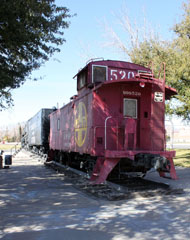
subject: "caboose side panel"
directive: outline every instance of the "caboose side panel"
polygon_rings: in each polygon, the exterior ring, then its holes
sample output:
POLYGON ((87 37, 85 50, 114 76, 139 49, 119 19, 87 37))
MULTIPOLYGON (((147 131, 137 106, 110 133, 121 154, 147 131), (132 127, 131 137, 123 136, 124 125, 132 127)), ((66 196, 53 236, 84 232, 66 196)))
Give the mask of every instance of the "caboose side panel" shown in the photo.
POLYGON ((142 89, 141 87, 140 96, 140 106, 139 104, 140 110, 140 131, 139 140, 140 142, 139 149, 146 150, 150 150, 151 142, 151 122, 152 117, 151 110, 152 109, 151 102, 151 97, 152 87, 150 84, 146 84, 146 86, 142 89))
POLYGON ((110 148, 114 150, 116 150, 117 146, 117 125, 118 117, 116 117, 119 112, 119 108, 117 107, 119 102, 119 98, 118 96, 119 92, 118 88, 113 89, 113 87, 111 86, 105 88, 103 87, 93 92, 94 99, 93 104, 93 116, 94 123, 93 121, 94 137, 94 149, 95 155, 100 156, 104 154, 105 148, 110 148))
POLYGON ((74 122, 74 106, 70 102, 67 106, 63 107, 60 111, 60 118, 59 137, 59 141, 60 143, 59 150, 71 152, 75 145, 74 140, 74 132, 73 128, 74 122))
POLYGON ((75 145, 74 144, 73 141, 73 128, 71 128, 71 125, 74 124, 73 111, 72 104, 70 103, 68 104, 50 115, 50 148, 54 150, 57 150, 62 151, 60 150, 70 151, 71 146, 75 145))
POLYGON ((65 152, 75 152, 82 153, 91 154, 91 146, 92 142, 91 135, 91 128, 92 122, 91 113, 92 109, 91 104, 92 94, 88 94, 80 98, 57 110, 55 113, 51 114, 50 119, 51 128, 50 137, 50 149, 57 150, 65 152))

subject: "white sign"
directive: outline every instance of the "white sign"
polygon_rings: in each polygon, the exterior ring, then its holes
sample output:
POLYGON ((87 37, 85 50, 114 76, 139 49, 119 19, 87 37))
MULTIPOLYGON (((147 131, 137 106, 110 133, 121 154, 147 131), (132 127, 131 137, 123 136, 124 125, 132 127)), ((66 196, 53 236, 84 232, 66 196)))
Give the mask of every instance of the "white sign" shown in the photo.
POLYGON ((154 95, 154 101, 157 102, 163 102, 163 92, 155 92, 154 95))

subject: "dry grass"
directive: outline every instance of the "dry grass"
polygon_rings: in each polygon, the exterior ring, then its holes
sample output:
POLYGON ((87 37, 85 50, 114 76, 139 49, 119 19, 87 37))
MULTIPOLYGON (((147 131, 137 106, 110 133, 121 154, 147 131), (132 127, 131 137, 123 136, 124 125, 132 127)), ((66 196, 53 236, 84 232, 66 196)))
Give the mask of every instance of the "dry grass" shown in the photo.
POLYGON ((190 149, 177 149, 176 152, 176 157, 174 158, 174 162, 175 166, 190 167, 190 149))
POLYGON ((20 148, 21 145, 19 143, 18 145, 10 143, 11 144, 0 144, 0 150, 9 151, 13 148, 15 148, 16 145, 16 149, 20 148))

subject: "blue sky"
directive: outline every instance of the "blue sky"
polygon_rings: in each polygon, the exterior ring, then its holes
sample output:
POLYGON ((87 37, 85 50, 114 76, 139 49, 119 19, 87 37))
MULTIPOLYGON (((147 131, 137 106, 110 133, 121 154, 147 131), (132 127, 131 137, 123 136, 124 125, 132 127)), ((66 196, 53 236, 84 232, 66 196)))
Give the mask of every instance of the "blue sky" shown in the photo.
POLYGON ((108 25, 114 28, 122 39, 126 38, 115 16, 119 16, 124 6, 126 6, 130 19, 140 25, 145 11, 145 16, 150 25, 161 35, 163 39, 169 39, 173 37, 171 29, 174 24, 179 21, 182 11, 182 0, 97 0, 93 1, 87 0, 56 0, 57 4, 65 6, 69 8, 72 14, 76 13, 78 15, 70 19, 71 25, 65 32, 66 43, 61 48, 61 53, 54 55, 40 70, 33 72, 33 76, 38 77, 42 77, 42 80, 36 81, 29 80, 22 86, 12 92, 14 103, 14 107, 0 113, 0 127, 22 122, 27 120, 42 108, 50 108, 59 104, 60 108, 65 103, 69 102, 70 97, 76 93, 76 82, 72 77, 77 73, 79 69, 85 66, 86 62, 89 58, 100 57, 107 59, 125 60, 128 58, 115 49, 105 47, 104 43, 109 39, 105 39, 104 34, 103 22, 106 21, 108 25))

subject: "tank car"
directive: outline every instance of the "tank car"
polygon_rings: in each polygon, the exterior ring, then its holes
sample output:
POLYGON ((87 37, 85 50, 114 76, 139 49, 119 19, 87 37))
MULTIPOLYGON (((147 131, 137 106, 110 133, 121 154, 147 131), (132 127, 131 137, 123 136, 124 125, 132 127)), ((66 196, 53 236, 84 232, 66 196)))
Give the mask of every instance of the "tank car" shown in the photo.
POLYGON ((50 114, 50 155, 58 162, 88 171, 91 175, 90 180, 98 184, 104 182, 112 173, 119 176, 134 172, 140 172, 144 174, 152 168, 156 169, 163 178, 167 172, 173 179, 177 179, 173 159, 175 152, 166 150, 166 141, 164 121, 165 121, 165 100, 170 98, 176 94, 176 90, 170 87, 165 85, 165 79, 161 79, 155 78, 150 68, 147 68, 136 64, 122 61, 104 60, 92 60, 82 69, 76 74, 78 94, 72 97, 70 103, 50 114))

